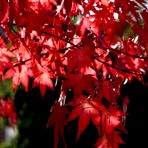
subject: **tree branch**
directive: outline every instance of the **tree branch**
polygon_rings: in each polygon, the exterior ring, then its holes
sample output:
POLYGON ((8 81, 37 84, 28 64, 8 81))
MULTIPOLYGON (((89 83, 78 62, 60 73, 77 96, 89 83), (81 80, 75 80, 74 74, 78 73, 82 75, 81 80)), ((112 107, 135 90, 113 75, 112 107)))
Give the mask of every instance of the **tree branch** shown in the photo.
POLYGON ((24 60, 20 63, 18 64, 19 63, 14 63, 13 66, 14 67, 18 66, 20 64, 25 64, 26 62, 31 60, 31 58, 24 60))
POLYGON ((48 32, 43 31, 42 33, 53 37, 63 41, 70 44, 75 47, 78 48, 79 48, 79 46, 74 44, 74 43, 71 42, 67 40, 53 34, 48 32))
MULTIPOLYGON (((102 37, 99 37, 100 41, 106 45, 106 47, 102 47, 103 50, 107 50, 108 49, 114 52, 120 53, 120 54, 125 54, 126 55, 134 58, 144 59, 144 60, 148 60, 148 57, 142 57, 137 55, 129 54, 130 53, 124 52, 124 51, 119 51, 119 50, 117 50, 110 47, 105 41, 102 37), (107 48, 106 48, 107 47, 107 48)), ((98 47, 97 47, 98 48, 98 47)))
POLYGON ((136 75, 138 75, 143 76, 143 74, 137 73, 129 70, 121 69, 112 65, 111 65, 106 62, 102 61, 96 57, 92 57, 101 63, 112 68, 117 70, 120 71, 131 74, 136 75))

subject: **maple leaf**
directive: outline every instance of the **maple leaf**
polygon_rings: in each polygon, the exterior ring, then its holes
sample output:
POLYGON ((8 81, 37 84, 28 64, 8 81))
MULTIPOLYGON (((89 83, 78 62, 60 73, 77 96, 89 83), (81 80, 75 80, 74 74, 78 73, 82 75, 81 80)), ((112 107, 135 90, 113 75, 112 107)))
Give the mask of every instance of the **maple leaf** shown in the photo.
POLYGON ((38 84, 40 87, 40 89, 42 96, 44 95, 46 91, 46 87, 48 86, 49 88, 53 90, 53 86, 54 88, 53 83, 51 79, 51 76, 49 72, 43 72, 45 73, 41 73, 38 77, 35 78, 32 86, 33 88, 37 86, 38 84))
POLYGON ((17 116, 15 110, 14 103, 11 97, 7 97, 7 98, 8 99, 4 100, 0 98, 0 116, 4 117, 2 118, 7 118, 9 122, 10 125, 13 126, 16 124, 17 120, 17 116))
POLYGON ((5 0, 1 0, 0 11, 0 22, 4 22, 8 17, 8 2, 5 0))
POLYGON ((9 13, 10 25, 14 24, 13 23, 14 20, 17 24, 19 21, 19 15, 20 17, 19 12, 18 1, 16 0, 9 0, 9 13))
POLYGON ((64 131, 65 117, 68 112, 68 111, 64 106, 60 106, 60 103, 59 102, 55 104, 52 108, 52 112, 48 120, 47 128, 48 127, 53 125, 54 127, 54 148, 58 148, 57 147, 59 141, 59 137, 61 137, 63 140, 65 148, 66 146, 66 145, 64 137, 64 131))
POLYGON ((52 91, 54 88, 53 83, 51 79, 55 76, 54 75, 52 71, 47 67, 45 66, 43 67, 39 64, 38 64, 33 67, 34 71, 34 81, 32 85, 32 89, 33 88, 39 85, 40 87, 40 91, 42 96, 44 96, 45 92, 46 92, 46 88, 49 87, 52 91))
POLYGON ((12 60, 10 59, 15 57, 15 54, 14 54, 6 48, 0 48, 0 75, 2 75, 6 66, 9 67, 11 67, 13 65, 11 61, 12 60))
POLYGON ((96 84, 94 83, 96 83, 96 79, 93 75, 89 74, 84 75, 80 73, 81 74, 77 73, 79 74, 67 74, 66 77, 66 81, 63 82, 63 90, 65 91, 72 88, 74 92, 75 96, 77 96, 81 95, 83 91, 85 91, 90 94, 92 94, 94 92, 94 88, 96 84))
POLYGON ((98 139, 97 144, 97 148, 118 148, 118 143, 124 144, 122 143, 124 143, 122 139, 120 138, 119 133, 120 132, 115 131, 115 128, 119 128, 118 127, 121 123, 120 119, 118 118, 122 115, 120 110, 117 109, 117 106, 111 106, 109 109, 104 112, 103 111, 102 120, 102 132, 103 136, 98 139))
POLYGON ((99 89, 100 89, 98 94, 98 98, 101 99, 104 97, 111 103, 112 102, 116 103, 114 102, 115 100, 116 93, 115 92, 115 87, 113 83, 113 82, 107 80, 103 80, 100 84, 99 89))
POLYGON ((0 62, 2 62, 6 63, 10 62, 10 58, 14 58, 15 56, 15 54, 14 54, 9 50, 6 48, 0 48, 0 62))
POLYGON ((109 4, 108 5, 108 0, 101 0, 102 5, 108 6, 109 4))
MULTIPOLYGON (((1 0, 0 9, 0 75, 5 77, 2 79, 11 78, 14 90, 21 82, 27 91, 30 76, 34 78, 33 87, 39 85, 42 97, 44 95, 47 87, 53 90, 53 80, 55 79, 62 84, 59 94, 64 94, 62 102, 67 101, 65 97, 66 92, 71 90, 73 95, 72 101, 67 104, 74 107, 69 116, 67 123, 79 117, 77 139, 87 127, 90 121, 96 126, 100 137, 97 142, 97 148, 117 148, 119 143, 123 143, 117 130, 121 124, 120 120, 121 114, 117 107, 117 98, 120 94, 120 88, 125 79, 131 80, 133 75, 141 81, 141 73, 145 74, 148 69, 148 62, 147 58, 148 52, 148 44, 147 39, 148 33, 148 20, 146 8, 143 0, 132 1, 126 0, 50 0, 1 0), (108 110, 104 106, 102 101, 103 96, 109 103, 108 110), (138 12, 139 6, 143 8, 138 12), (83 93, 90 97, 82 96, 83 93), (31 64, 25 64, 31 60, 31 64), (7 70, 5 74, 5 69, 7 70)), ((49 119, 49 125, 55 125, 54 131, 55 135, 55 143, 54 147, 56 148, 59 140, 60 134, 63 139, 63 127, 65 123, 66 108, 57 103, 53 108, 52 113, 49 119)), ((123 112, 125 113, 128 105, 123 102, 123 112)), ((9 111, 9 105, 6 107, 9 111)))
MULTIPOLYGON (((85 3, 84 12, 87 13, 88 13, 89 10, 91 10, 95 1, 95 0, 91 0, 91 1, 87 3, 88 2, 85 3)), ((96 2, 97 2, 98 1, 96 1, 96 2)))
POLYGON ((118 126, 121 122, 119 118, 120 116, 121 118, 121 114, 122 115, 120 110, 117 109, 117 106, 111 106, 108 110, 108 111, 103 113, 102 122, 104 123, 102 129, 104 130, 103 133, 105 132, 106 134, 110 134, 110 132, 112 132, 114 128, 118 126))
POLYGON ((85 31, 90 29, 90 25, 91 23, 88 17, 83 17, 85 18, 82 18, 80 23, 78 27, 77 25, 77 31, 79 35, 79 31, 80 31, 80 35, 84 35, 85 31))
MULTIPOLYGON (((88 46, 84 46, 84 47, 80 49, 74 48, 73 48, 66 53, 65 56, 66 57, 68 58, 68 63, 67 67, 68 71, 69 72, 73 71, 75 68, 79 68, 77 69, 81 68, 86 67, 91 65, 92 61, 92 59, 90 55, 91 55, 91 48, 88 46)), ((93 52, 93 49, 92 50, 93 52)))
POLYGON ((71 112, 66 122, 67 123, 79 117, 78 126, 78 130, 76 139, 78 140, 78 139, 83 131, 86 129, 91 119, 93 123, 98 129, 98 127, 100 123, 100 112, 98 111, 104 111, 106 110, 104 106, 100 103, 99 103, 92 99, 89 99, 85 96, 79 96, 81 97, 77 98, 71 102, 70 101, 67 105, 73 106, 75 107, 71 112))
POLYGON ((69 1, 64 0, 64 6, 66 10, 66 11, 68 15, 71 10, 72 4, 72 0, 67 0, 69 1))
POLYGON ((26 91, 28 91, 28 89, 29 77, 33 77, 33 73, 32 73, 31 69, 30 69, 25 65, 21 65, 20 67, 16 66, 18 67, 15 67, 8 69, 3 78, 4 80, 10 78, 12 78, 12 85, 14 90, 16 90, 16 89, 20 84, 21 83, 22 83, 26 91))
POLYGON ((115 139, 113 140, 115 141, 110 143, 106 137, 104 134, 102 137, 100 137, 96 145, 97 148, 118 148, 118 143, 123 144, 124 144, 124 142, 120 137, 118 132, 115 132, 113 137, 113 135, 112 134, 112 139, 115 139))

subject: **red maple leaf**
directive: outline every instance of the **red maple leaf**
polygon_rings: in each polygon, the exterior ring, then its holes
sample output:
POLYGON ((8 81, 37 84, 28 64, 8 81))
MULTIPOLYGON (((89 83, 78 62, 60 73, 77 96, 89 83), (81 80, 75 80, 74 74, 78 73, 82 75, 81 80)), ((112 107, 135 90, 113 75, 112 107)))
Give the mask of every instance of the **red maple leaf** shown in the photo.
MULTIPOLYGON (((65 117, 68 113, 66 108, 69 104, 73 108, 68 117, 67 123, 79 117, 78 125, 77 140, 87 127, 90 121, 96 126, 99 136, 96 147, 101 148, 117 148, 119 143, 124 143, 119 135, 120 127, 121 123, 120 119, 122 114, 117 107, 117 99, 120 94, 120 88, 125 80, 131 80, 134 76, 141 81, 143 75, 148 71, 148 62, 147 58, 148 52, 148 24, 147 9, 144 0, 140 0, 134 1, 130 0, 1 0, 0 7, 0 77, 7 78, 11 78, 14 90, 22 83, 26 91, 28 90, 29 76, 33 77, 34 81, 32 87, 39 85, 42 97, 48 87, 53 90, 54 86, 53 82, 56 80, 55 84, 56 88, 60 88, 58 94, 60 94, 59 101, 67 102, 70 90, 72 93, 72 101, 62 106, 58 103, 53 107, 51 117, 50 115, 48 125, 54 125, 55 141, 54 147, 57 147, 60 135, 64 139, 63 129, 65 122, 65 117), (106 98, 108 105, 105 104, 103 98, 106 98), (140 11, 137 11, 141 6, 140 11), (14 48, 12 49, 9 44, 14 48)), ((8 116, 8 112, 12 112, 10 105, 6 100, 3 114, 8 116)), ((123 100, 123 111, 126 115, 127 105, 123 100)), ((15 114, 11 114, 12 118, 15 118, 15 114)))
POLYGON ((30 69, 25 65, 20 65, 20 68, 19 66, 13 67, 9 69, 8 69, 3 78, 4 79, 12 78, 12 85, 14 90, 16 90, 17 87, 22 83, 26 91, 28 91, 28 89, 29 77, 33 77, 33 74, 31 69, 30 69))
POLYGON ((85 47, 79 49, 77 48, 73 48, 68 51, 65 55, 65 57, 69 58, 68 59, 68 61, 67 59, 68 63, 67 67, 69 73, 70 72, 74 70, 76 68, 77 70, 77 68, 79 69, 84 67, 91 66, 93 60, 92 60, 91 56, 93 53, 94 49, 90 49, 92 48, 90 47, 86 45, 87 46, 83 46, 85 47))
POLYGON ((68 105, 76 107, 71 111, 71 112, 68 119, 67 119, 66 123, 67 123, 77 118, 79 118, 78 125, 77 139, 76 137, 77 141, 83 131, 86 129, 90 121, 92 120, 93 124, 98 128, 100 124, 101 120, 100 113, 99 111, 104 111, 106 110, 104 106, 100 103, 99 103, 96 101, 90 98, 88 98, 85 96, 79 96, 81 97, 77 98, 71 102, 66 105, 70 106, 68 105))
POLYGON ((119 133, 115 131, 114 134, 113 136, 112 134, 112 139, 110 139, 114 141, 110 142, 109 142, 106 136, 104 135, 101 137, 99 139, 96 145, 97 148, 118 148, 118 144, 121 143, 119 144, 124 144, 124 141, 120 138, 119 133))
POLYGON ((98 95, 98 99, 100 99, 100 100, 104 97, 106 99, 111 103, 111 102, 114 103, 115 103, 115 96, 118 95, 115 90, 117 89, 114 84, 114 83, 107 80, 104 80, 100 82, 98 95))
POLYGON ((9 3, 9 13, 10 25, 14 24, 13 23, 14 20, 17 24, 19 21, 19 15, 20 17, 19 12, 18 1, 16 0, 10 0, 9 3))
POLYGON ((14 103, 11 97, 8 97, 7 100, 4 100, 0 98, 0 116, 4 118, 7 118, 9 122, 10 125, 13 126, 16 124, 17 120, 17 116, 15 110, 14 103))
POLYGON ((114 129, 117 128, 118 128, 121 123, 120 119, 121 115, 122 115, 120 110, 118 110, 116 106, 114 108, 113 106, 111 107, 102 114, 102 136, 98 139, 97 144, 97 148, 118 148, 118 145, 119 143, 123 144, 124 143, 122 139, 121 139, 119 135, 120 133, 114 129))
POLYGON ((52 109, 52 112, 48 120, 48 122, 47 127, 52 126, 54 126, 54 148, 58 148, 57 147, 59 141, 59 137, 62 138, 62 139, 64 143, 65 148, 66 146, 66 145, 64 137, 64 127, 66 115, 68 113, 67 109, 63 106, 62 105, 61 107, 59 102, 55 104, 52 109))
POLYGON ((37 63, 34 67, 33 65, 34 73, 34 81, 32 85, 32 89, 33 88, 39 85, 40 87, 40 91, 42 96, 44 96, 45 92, 46 92, 46 88, 49 87, 52 91, 54 88, 54 86, 52 80, 51 80, 54 76, 53 72, 47 67, 46 66, 42 66, 36 61, 37 63))
POLYGON ((95 79, 94 75, 88 74, 84 75, 80 73, 81 74, 77 73, 79 74, 75 73, 77 74, 67 74, 66 77, 66 81, 63 82, 63 90, 65 91, 69 89, 73 89, 75 95, 77 96, 81 95, 83 91, 85 91, 90 94, 93 94, 96 81, 96 77, 95 79))
POLYGON ((51 79, 50 72, 46 72, 42 73, 35 78, 33 83, 32 87, 36 87, 38 84, 40 87, 40 89, 42 96, 44 95, 46 91, 46 87, 48 87, 53 90, 54 86, 53 87, 53 83, 51 79))
POLYGON ((4 22, 8 17, 8 1, 4 0, 1 0, 0 11, 0 22, 4 22))
POLYGON ((108 0, 101 0, 102 5, 108 6, 109 5, 108 0))
POLYGON ((66 11, 68 15, 71 10, 72 4, 72 0, 67 0, 69 1, 64 0, 64 6, 66 10, 66 11))
POLYGON ((10 67, 14 64, 11 62, 11 58, 14 58, 15 56, 15 54, 14 54, 6 48, 0 48, 0 75, 2 75, 4 71, 5 67, 5 66, 10 67))

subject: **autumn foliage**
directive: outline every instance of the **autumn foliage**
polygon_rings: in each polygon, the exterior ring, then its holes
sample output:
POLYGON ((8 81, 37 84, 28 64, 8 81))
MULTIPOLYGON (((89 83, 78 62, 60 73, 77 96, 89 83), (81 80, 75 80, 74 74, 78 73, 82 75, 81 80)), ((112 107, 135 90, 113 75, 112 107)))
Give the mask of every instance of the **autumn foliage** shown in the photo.
MULTIPOLYGON (((42 97, 45 94, 47 87, 54 91, 56 90, 56 86, 60 83, 60 89, 59 96, 52 107, 47 126, 54 126, 54 148, 57 148, 59 139, 62 138, 66 148, 66 141, 64 138, 64 127, 78 117, 78 129, 76 139, 77 141, 82 133, 87 127, 91 120, 98 131, 99 138, 93 146, 99 148, 118 148, 118 144, 123 144, 124 142, 120 136, 120 132, 126 132, 123 124, 123 120, 126 115, 126 107, 128 98, 123 98, 123 110, 119 109, 118 100, 120 97, 120 87, 128 81, 132 80, 133 76, 142 81, 143 75, 147 75, 148 65, 148 8, 143 0, 55 0, 0 0, 0 76, 2 80, 8 79, 12 79, 12 85, 14 92, 21 83, 27 92, 30 78, 33 78, 32 88, 39 86, 42 97), (72 99, 69 99, 68 92, 72 92, 72 99)), ((1 98, 0 103, 0 115, 3 117, 9 117, 9 113, 5 113, 2 108, 3 101, 1 98)))

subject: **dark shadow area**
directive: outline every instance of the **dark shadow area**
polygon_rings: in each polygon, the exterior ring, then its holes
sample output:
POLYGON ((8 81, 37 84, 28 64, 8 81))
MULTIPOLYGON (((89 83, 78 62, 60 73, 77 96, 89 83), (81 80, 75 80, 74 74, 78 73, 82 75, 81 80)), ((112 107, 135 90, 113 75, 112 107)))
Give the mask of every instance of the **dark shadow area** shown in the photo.
POLYGON ((39 88, 34 88, 36 89, 33 89, 27 93, 23 90, 19 90, 16 94, 15 101, 16 109, 18 116, 19 122, 18 126, 20 135, 19 134, 18 144, 18 148, 26 148, 38 147, 42 147, 47 148, 45 147, 50 147, 51 143, 49 142, 53 141, 53 135, 51 131, 53 129, 47 129, 46 126, 50 113, 51 105, 54 104, 55 98, 56 95, 51 91, 49 89, 48 91, 43 98, 41 97, 39 88))
MULTIPOLYGON (((148 114, 147 115, 148 105, 148 85, 146 86, 145 84, 145 86, 140 82, 136 79, 135 78, 132 82, 122 87, 122 88, 121 92, 122 96, 128 96, 129 98, 129 102, 127 112, 126 124, 126 128, 129 134, 123 135, 123 139, 124 139, 126 144, 121 146, 121 148, 139 148, 148 147, 147 139, 147 135, 146 137, 148 130, 147 126, 148 124, 147 120, 148 114)), ((147 78, 146 77, 145 82, 147 82, 147 78)))
MULTIPOLYGON (((57 98, 59 94, 50 90, 48 90, 43 98, 41 97, 39 88, 35 88, 26 93, 24 90, 18 90, 16 94, 15 103, 19 121, 19 132, 20 134, 17 145, 18 148, 34 148, 32 147, 41 148, 53 148, 53 143, 54 139, 53 132, 53 127, 49 128, 45 128, 50 114, 50 110, 52 106, 57 98)), ((147 118, 148 86, 144 86, 142 83, 135 79, 133 81, 123 86, 121 90, 121 94, 124 98, 124 96, 129 96, 129 103, 127 111, 128 115, 126 119, 126 128, 129 134, 121 134, 126 144, 120 146, 119 148, 139 148, 148 147, 147 138, 147 124, 148 126, 147 118)), ((69 123, 69 125, 65 127, 65 137, 67 144, 67 148, 92 148, 94 145, 98 137, 97 129, 93 125, 91 121, 87 129, 83 132, 78 141, 74 140, 76 139, 78 120, 74 120, 74 121, 69 123)), ((64 148, 62 141, 60 141, 59 148, 64 148)))

